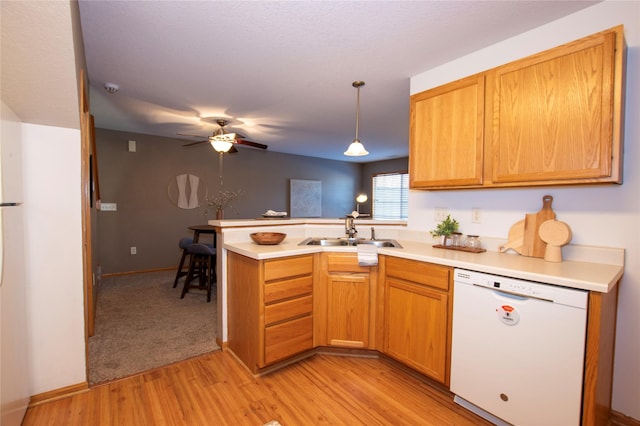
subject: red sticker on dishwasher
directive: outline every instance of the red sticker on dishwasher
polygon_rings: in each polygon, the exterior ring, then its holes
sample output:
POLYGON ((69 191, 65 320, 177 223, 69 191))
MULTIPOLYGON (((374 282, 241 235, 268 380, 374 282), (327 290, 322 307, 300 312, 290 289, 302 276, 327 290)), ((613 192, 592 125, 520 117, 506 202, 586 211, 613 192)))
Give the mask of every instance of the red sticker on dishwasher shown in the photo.
POLYGON ((503 305, 495 309, 501 322, 507 325, 511 326, 515 325, 519 322, 520 318, 519 314, 513 306, 507 305, 503 305))

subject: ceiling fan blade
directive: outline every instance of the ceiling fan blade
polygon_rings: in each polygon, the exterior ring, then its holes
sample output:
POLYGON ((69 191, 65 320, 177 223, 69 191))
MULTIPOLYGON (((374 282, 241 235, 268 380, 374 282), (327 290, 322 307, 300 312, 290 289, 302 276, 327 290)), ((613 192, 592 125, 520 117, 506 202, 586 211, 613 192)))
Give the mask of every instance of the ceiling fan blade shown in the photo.
POLYGON ((191 137, 195 137, 201 139, 207 138, 205 137, 207 136, 196 135, 180 133, 176 133, 177 135, 191 137))
POLYGON ((203 141, 198 141, 182 145, 184 147, 188 147, 205 143, 207 143, 210 141, 206 140, 201 140, 203 141))
POLYGON ((236 139, 236 143, 239 144, 253 147, 266 150, 268 147, 267 145, 250 141, 249 141, 242 139, 236 139))

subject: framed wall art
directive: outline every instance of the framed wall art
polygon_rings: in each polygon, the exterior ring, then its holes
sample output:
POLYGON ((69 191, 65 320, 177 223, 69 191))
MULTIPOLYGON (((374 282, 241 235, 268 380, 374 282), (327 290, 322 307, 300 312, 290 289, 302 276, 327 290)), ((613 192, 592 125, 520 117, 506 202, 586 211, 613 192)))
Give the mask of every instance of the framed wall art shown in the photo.
POLYGON ((290 217, 321 217, 322 213, 322 181, 308 180, 290 179, 290 217))

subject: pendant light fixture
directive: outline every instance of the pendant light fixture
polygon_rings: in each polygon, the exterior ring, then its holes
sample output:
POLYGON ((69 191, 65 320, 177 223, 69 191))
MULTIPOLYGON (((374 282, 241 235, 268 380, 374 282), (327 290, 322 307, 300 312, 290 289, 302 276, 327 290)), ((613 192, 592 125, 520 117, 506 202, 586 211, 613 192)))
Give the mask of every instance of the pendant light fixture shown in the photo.
POLYGON ((349 156, 365 156, 369 154, 369 153, 361 142, 358 137, 359 125, 360 94, 360 88, 366 84, 362 81, 354 81, 351 85, 357 89, 356 121, 355 132, 355 137, 353 141, 348 148, 344 153, 344 155, 349 156))

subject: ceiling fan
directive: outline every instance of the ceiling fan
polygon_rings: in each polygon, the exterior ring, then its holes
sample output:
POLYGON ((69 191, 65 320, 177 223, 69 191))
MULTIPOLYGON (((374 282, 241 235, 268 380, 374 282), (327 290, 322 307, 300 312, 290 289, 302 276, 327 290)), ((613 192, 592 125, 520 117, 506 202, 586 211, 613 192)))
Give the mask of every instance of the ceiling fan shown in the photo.
MULTIPOLYGON (((237 133, 225 133, 225 126, 229 123, 228 120, 222 119, 221 118, 216 120, 216 122, 221 128, 214 130, 213 134, 204 140, 194 142, 183 145, 184 147, 188 147, 205 143, 211 143, 213 147, 216 151, 221 153, 226 152, 233 153, 238 151, 234 145, 244 145, 261 149, 268 149, 267 145, 246 140, 244 136, 237 133)), ((202 136, 193 135, 178 133, 178 135, 202 138, 202 136)))

